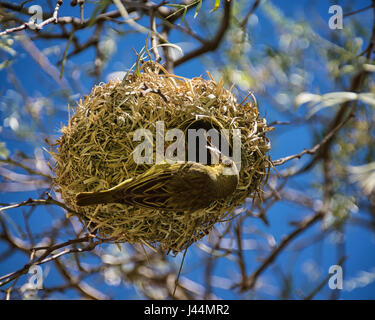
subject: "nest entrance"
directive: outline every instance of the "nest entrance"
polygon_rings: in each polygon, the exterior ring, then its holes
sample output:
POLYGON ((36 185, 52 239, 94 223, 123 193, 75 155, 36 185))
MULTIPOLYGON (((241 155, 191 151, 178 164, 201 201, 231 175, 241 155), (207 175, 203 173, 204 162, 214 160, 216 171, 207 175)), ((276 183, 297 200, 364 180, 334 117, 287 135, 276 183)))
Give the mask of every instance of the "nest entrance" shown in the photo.
MULTIPOLYGON (((232 93, 213 81, 200 78, 186 79, 170 74, 158 74, 151 70, 145 69, 142 73, 129 75, 126 82, 117 80, 95 86, 89 95, 79 102, 67 126, 63 128, 54 157, 56 160, 55 171, 58 190, 67 204, 86 218, 84 223, 89 227, 94 226, 102 237, 115 238, 117 242, 146 243, 151 246, 178 253, 210 232, 215 223, 222 221, 229 215, 236 206, 243 204, 246 198, 259 196, 268 173, 270 144, 265 133, 270 130, 265 120, 259 117, 257 106, 253 101, 240 105, 232 93), (215 202, 209 207, 190 214, 179 212, 165 212, 155 209, 148 209, 116 204, 106 204, 84 207, 75 206, 75 197, 77 193, 87 191, 99 191, 113 187, 125 180, 136 176, 146 171, 152 164, 137 165, 134 161, 132 155, 139 141, 134 140, 134 132, 140 128, 149 130, 155 135, 156 121, 164 121, 165 130, 178 128, 185 132, 189 129, 241 129, 241 162, 240 181, 237 189, 229 199, 215 202)), ((209 152, 206 159, 211 162, 209 152)), ((164 142, 167 146, 173 142, 164 142)))
POLYGON ((210 132, 211 129, 218 133, 218 140, 215 144, 212 137, 208 135, 203 138, 198 135, 194 138, 195 152, 194 151, 195 156, 191 160, 186 157, 186 161, 191 161, 200 162, 208 165, 212 165, 213 163, 212 155, 209 149, 202 145, 212 146, 217 148, 218 150, 223 151, 224 149, 224 143, 228 145, 228 151, 225 155, 229 157, 233 156, 233 150, 231 142, 230 144, 231 139, 224 136, 220 133, 220 128, 217 124, 210 122, 206 120, 198 119, 190 122, 186 124, 186 128, 184 129, 185 135, 185 144, 188 146, 191 141, 189 141, 189 130, 193 130, 194 132, 198 132, 202 129, 206 132, 210 132), (205 159, 205 161, 200 161, 200 159, 205 159), (204 155, 201 154, 204 153, 204 155))

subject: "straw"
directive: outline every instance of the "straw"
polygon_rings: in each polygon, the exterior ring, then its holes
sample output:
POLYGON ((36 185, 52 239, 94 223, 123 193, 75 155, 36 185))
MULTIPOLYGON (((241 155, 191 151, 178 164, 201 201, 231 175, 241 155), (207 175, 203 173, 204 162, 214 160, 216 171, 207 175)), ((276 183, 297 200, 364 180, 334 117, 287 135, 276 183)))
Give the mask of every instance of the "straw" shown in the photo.
MULTIPOLYGON (((266 121, 260 118, 255 100, 239 104, 234 95, 223 87, 221 82, 217 85, 212 79, 206 80, 200 77, 187 79, 170 74, 157 74, 154 70, 161 69, 144 66, 140 75, 129 74, 126 81, 115 80, 95 86, 89 95, 79 102, 67 126, 63 127, 57 150, 53 154, 56 161, 54 169, 56 176, 55 183, 65 202, 84 217, 83 223, 90 228, 96 229, 102 238, 115 238, 117 242, 142 243, 167 252, 178 253, 208 234, 215 224, 227 218, 237 206, 243 205, 247 197, 257 198, 261 196, 263 184, 266 179, 271 162, 269 156, 270 144, 265 133, 273 128, 266 126, 266 121), (210 207, 192 213, 184 212, 172 212, 128 206, 121 204, 111 204, 81 207, 76 206, 74 199, 77 193, 85 191, 98 191, 113 187, 125 180, 136 176, 149 169, 152 164, 137 165, 133 159, 133 151, 140 141, 133 141, 134 131, 139 128, 149 129, 155 135, 155 122, 164 121, 165 129, 180 128, 185 131, 194 123, 216 128, 241 129, 241 162, 240 181, 237 189, 230 198, 213 203, 210 207)), ((172 143, 165 141, 165 147, 172 143)))

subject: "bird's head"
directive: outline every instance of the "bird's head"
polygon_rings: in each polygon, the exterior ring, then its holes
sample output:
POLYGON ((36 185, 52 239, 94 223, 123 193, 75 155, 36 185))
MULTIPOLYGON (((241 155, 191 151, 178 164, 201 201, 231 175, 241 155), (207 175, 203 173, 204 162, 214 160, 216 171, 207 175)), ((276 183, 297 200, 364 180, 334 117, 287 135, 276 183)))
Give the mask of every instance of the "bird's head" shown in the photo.
POLYGON ((222 171, 223 175, 234 175, 238 176, 239 174, 238 169, 234 161, 228 157, 222 155, 221 159, 221 163, 223 168, 222 171))
POLYGON ((216 148, 211 146, 207 146, 207 147, 210 151, 215 162, 221 165, 222 169, 222 174, 225 175, 238 175, 239 174, 238 169, 234 161, 229 157, 223 154, 220 150, 216 148))

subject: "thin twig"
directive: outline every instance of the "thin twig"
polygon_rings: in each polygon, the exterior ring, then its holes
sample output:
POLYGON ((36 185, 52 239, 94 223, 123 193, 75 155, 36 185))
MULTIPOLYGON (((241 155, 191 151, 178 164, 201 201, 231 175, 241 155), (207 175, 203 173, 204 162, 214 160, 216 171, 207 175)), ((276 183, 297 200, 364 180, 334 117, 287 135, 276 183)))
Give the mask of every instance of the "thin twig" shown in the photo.
POLYGON ((46 178, 49 180, 53 179, 51 178, 53 177, 49 175, 39 171, 37 171, 24 165, 21 163, 11 159, 9 157, 5 159, 0 159, 0 163, 4 163, 12 165, 19 167, 23 169, 29 173, 34 175, 38 175, 46 178))
POLYGON ((233 1, 225 1, 224 6, 224 14, 218 30, 215 37, 211 40, 207 40, 202 46, 186 54, 172 63, 175 67, 186 62, 187 61, 197 57, 207 52, 216 50, 220 44, 225 34, 228 29, 230 24, 231 10, 231 5, 233 1))
POLYGON ((71 213, 75 214, 75 215, 79 216, 81 215, 63 203, 56 200, 49 196, 47 199, 32 199, 30 198, 26 200, 19 203, 8 205, 1 208, 0 207, 0 212, 7 210, 16 208, 24 206, 48 205, 57 205, 71 213))
MULTIPOLYGON (((255 285, 260 275, 265 271, 267 267, 271 265, 282 250, 295 238, 300 234, 311 226, 323 217, 323 211, 319 211, 311 216, 305 219, 300 223, 299 227, 294 230, 294 231, 284 238, 278 246, 265 258, 263 263, 248 277, 244 279, 240 285, 241 291, 252 289, 255 285)), ((238 285, 234 286, 237 287, 238 285)))
POLYGON ((31 266, 43 264, 50 261, 55 260, 61 256, 69 253, 78 252, 89 251, 96 247, 100 243, 103 241, 99 239, 96 242, 92 241, 93 237, 92 235, 87 235, 85 237, 73 240, 67 241, 62 244, 54 246, 50 246, 40 257, 34 259, 36 250, 31 249, 31 254, 29 263, 26 264, 21 268, 16 271, 10 273, 0 277, 0 287, 10 282, 15 279, 16 279, 22 275, 27 273, 31 266), (56 249, 65 246, 67 246, 73 243, 82 243, 85 242, 89 242, 88 246, 84 248, 78 249, 72 248, 63 250, 63 251, 53 255, 51 255, 56 249))
POLYGON ((373 7, 373 4, 370 5, 365 7, 361 9, 355 10, 348 13, 345 13, 343 16, 344 18, 349 16, 354 15, 361 12, 365 11, 373 7))
MULTIPOLYGON (((306 300, 312 300, 315 296, 327 283, 332 275, 330 274, 328 274, 319 284, 317 287, 312 290, 310 294, 309 294, 303 299, 306 300)), ((337 265, 341 265, 347 258, 348 257, 344 256, 337 262, 337 265)))
POLYGON ((61 0, 57 0, 56 6, 53 13, 51 17, 45 20, 38 24, 36 24, 33 22, 26 22, 23 24, 17 27, 6 29, 5 31, 1 32, 0 31, 0 36, 3 36, 13 32, 20 31, 26 29, 31 29, 40 30, 45 26, 51 23, 53 23, 57 24, 58 22, 58 14, 59 10, 63 3, 63 1, 61 0))
POLYGON ((323 147, 325 146, 325 145, 350 119, 354 117, 352 113, 347 117, 327 134, 321 141, 312 148, 310 149, 306 149, 297 154, 292 155, 273 161, 273 164, 276 166, 281 165, 293 159, 298 158, 298 159, 302 157, 303 155, 308 154, 313 155, 323 147))

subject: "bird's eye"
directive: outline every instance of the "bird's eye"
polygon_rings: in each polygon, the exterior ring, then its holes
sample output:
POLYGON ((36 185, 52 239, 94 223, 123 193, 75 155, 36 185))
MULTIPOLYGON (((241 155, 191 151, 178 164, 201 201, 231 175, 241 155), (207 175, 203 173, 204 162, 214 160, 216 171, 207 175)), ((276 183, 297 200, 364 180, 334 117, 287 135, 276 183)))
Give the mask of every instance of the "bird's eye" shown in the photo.
POLYGON ((231 167, 233 162, 229 159, 224 159, 223 162, 222 162, 225 167, 231 167))

